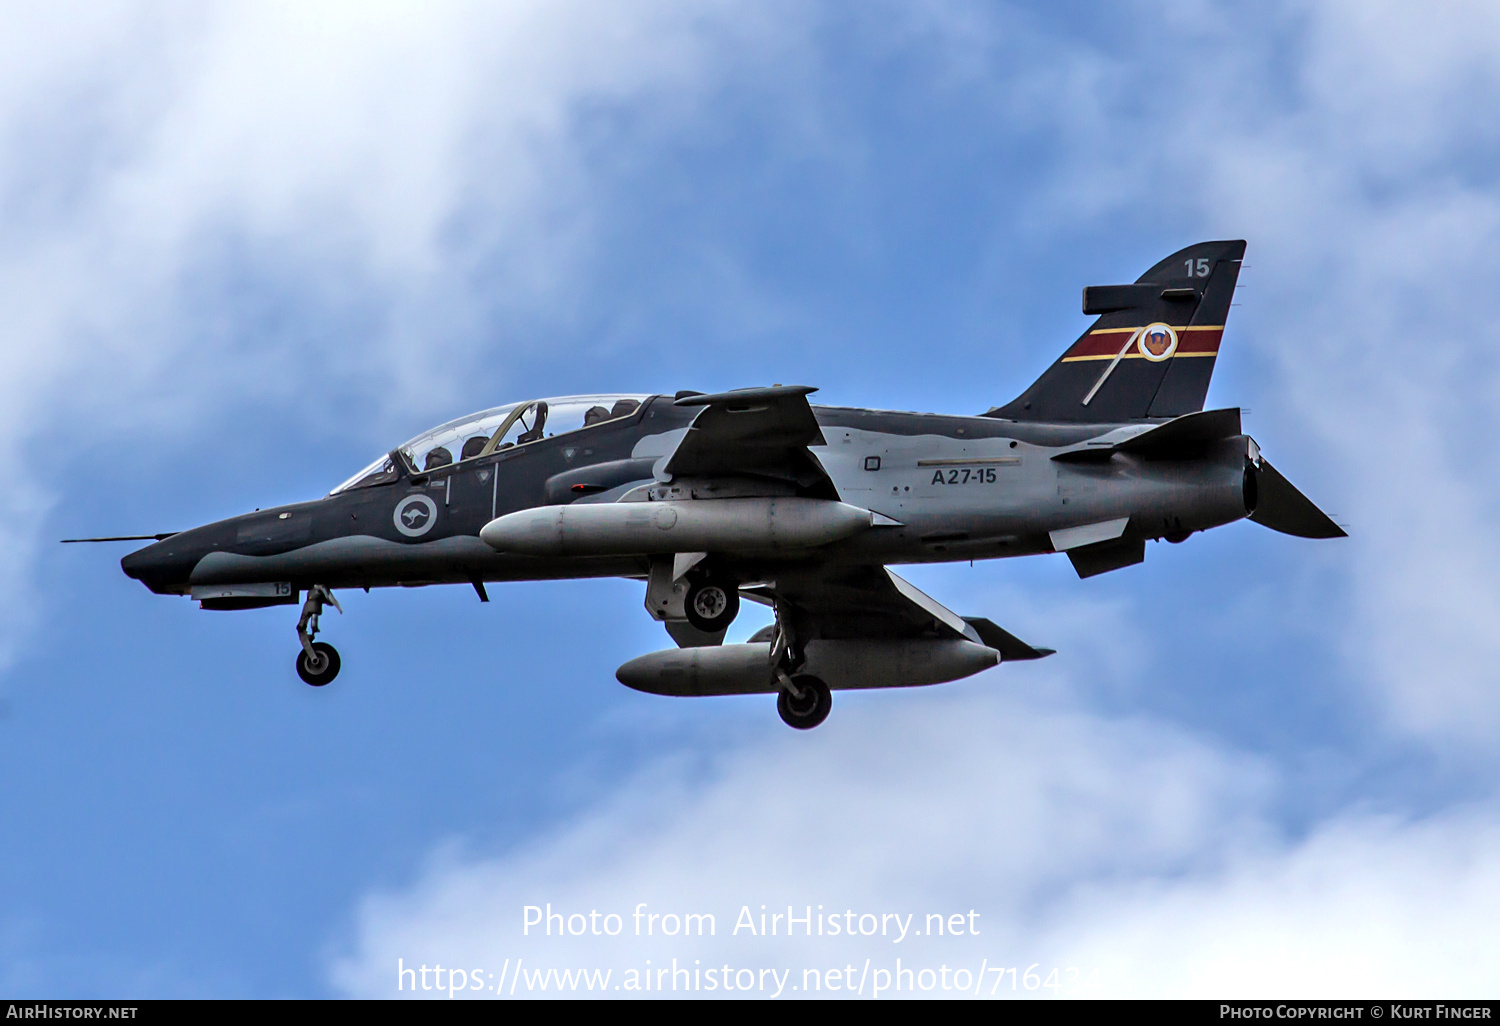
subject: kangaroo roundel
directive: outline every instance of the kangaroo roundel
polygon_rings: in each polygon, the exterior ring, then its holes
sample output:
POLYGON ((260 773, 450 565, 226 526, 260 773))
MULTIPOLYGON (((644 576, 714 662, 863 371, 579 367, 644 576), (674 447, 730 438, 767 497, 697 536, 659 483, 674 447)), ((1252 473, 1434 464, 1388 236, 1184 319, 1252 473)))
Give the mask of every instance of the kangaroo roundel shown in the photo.
POLYGON ((1155 322, 1142 329, 1137 342, 1138 348, 1142 356, 1149 361, 1158 362, 1168 359, 1174 354, 1178 344, 1178 337, 1174 329, 1165 323, 1155 322))
POLYGON ((407 537, 418 537, 430 531, 437 518, 437 508, 432 499, 425 495, 414 495, 408 497, 398 504, 393 515, 394 525, 401 534, 407 537))

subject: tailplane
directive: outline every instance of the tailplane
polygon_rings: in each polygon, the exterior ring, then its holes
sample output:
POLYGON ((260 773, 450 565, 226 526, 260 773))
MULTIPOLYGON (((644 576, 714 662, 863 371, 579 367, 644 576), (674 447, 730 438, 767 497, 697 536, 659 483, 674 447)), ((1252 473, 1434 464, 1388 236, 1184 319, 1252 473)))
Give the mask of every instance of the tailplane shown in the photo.
POLYGON ((1099 318, 1036 382, 1010 404, 987 411, 986 416, 1016 420, 1062 422, 1110 422, 1175 417, 1202 410, 1235 287, 1246 243, 1238 240, 1201 243, 1176 252, 1150 269, 1134 284, 1084 288, 1083 311, 1099 318))

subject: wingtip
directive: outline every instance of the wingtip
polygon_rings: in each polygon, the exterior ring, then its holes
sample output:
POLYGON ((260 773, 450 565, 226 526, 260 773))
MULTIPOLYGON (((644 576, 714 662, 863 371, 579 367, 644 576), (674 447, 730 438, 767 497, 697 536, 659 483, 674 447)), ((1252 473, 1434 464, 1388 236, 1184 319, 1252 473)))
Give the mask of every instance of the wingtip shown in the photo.
POLYGON ((984 617, 964 617, 963 619, 978 635, 982 643, 1000 653, 1003 662, 1024 661, 1042 658, 1054 654, 1055 650, 1048 648, 1038 648, 1027 644, 984 617))

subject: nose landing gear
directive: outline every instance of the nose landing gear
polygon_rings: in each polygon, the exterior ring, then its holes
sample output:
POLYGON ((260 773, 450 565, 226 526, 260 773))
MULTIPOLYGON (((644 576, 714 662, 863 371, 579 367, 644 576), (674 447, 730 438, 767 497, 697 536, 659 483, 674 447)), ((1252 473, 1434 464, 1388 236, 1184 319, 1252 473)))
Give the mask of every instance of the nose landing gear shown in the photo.
POLYGON ((330 603, 342 614, 341 606, 328 587, 314 584, 309 590, 297 627, 297 634, 303 650, 297 656, 297 671, 300 678, 311 686, 320 687, 329 683, 340 673, 341 661, 335 648, 327 643, 312 641, 319 630, 319 618, 326 603, 330 603))
POLYGON ((334 647, 324 642, 315 642, 311 644, 312 655, 305 651, 299 652, 297 658, 297 671, 301 679, 310 686, 321 687, 331 682, 338 675, 341 665, 340 657, 334 647))

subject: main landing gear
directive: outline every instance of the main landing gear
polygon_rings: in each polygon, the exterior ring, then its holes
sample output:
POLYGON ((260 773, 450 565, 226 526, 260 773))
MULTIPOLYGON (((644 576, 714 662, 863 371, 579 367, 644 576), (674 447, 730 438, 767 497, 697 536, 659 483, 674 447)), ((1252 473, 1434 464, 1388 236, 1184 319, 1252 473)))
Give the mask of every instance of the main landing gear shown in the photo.
POLYGON ((802 647, 787 628, 778 607, 776 626, 770 653, 772 676, 778 688, 777 709, 784 722, 795 729, 808 730, 820 725, 831 712, 832 697, 830 689, 824 681, 814 675, 798 672, 805 662, 802 647))
POLYGON ((795 729, 808 730, 820 725, 827 717, 831 709, 832 696, 828 686, 817 677, 805 674, 792 676, 784 685, 777 698, 777 710, 784 722, 795 729))
POLYGON ((313 585, 309 590, 297 627, 297 634, 303 650, 297 656, 297 671, 300 678, 311 686, 320 687, 330 683, 338 674, 341 667, 341 660, 335 648, 327 643, 312 641, 319 630, 319 618, 326 603, 330 603, 342 614, 341 606, 328 588, 321 585, 313 585))
POLYGON ((694 628, 709 633, 716 633, 727 629, 738 615, 740 601, 738 588, 735 584, 712 578, 706 578, 692 583, 684 599, 684 612, 687 619, 694 628))

